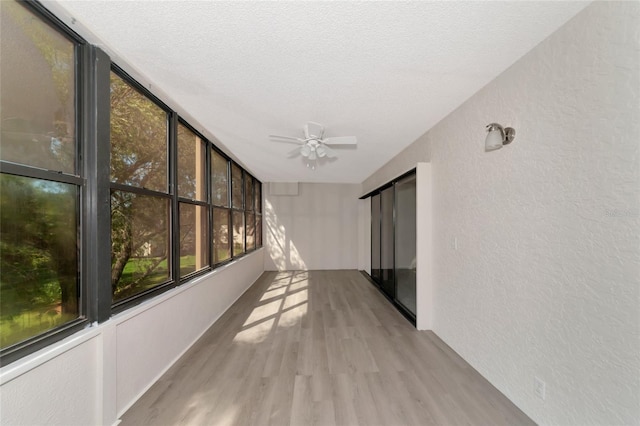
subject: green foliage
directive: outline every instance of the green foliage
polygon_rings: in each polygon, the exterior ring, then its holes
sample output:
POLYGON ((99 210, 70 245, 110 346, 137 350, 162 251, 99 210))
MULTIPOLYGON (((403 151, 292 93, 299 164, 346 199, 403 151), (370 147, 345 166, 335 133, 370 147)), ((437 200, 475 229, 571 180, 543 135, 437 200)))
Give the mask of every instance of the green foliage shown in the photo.
POLYGON ((77 255, 76 192, 74 186, 3 174, 0 178, 0 323, 3 328, 2 342, 16 342, 16 338, 27 333, 20 324, 24 324, 29 329, 35 327, 39 332, 58 325, 61 317, 76 317, 78 312, 77 287, 77 255), (48 321, 30 321, 33 316, 47 314, 48 321), (25 322, 20 320, 26 316, 31 319, 25 322))
MULTIPOLYGON (((148 196, 141 196, 123 191, 113 191, 111 199, 111 238, 112 268, 111 281, 114 302, 128 297, 160 283, 168 279, 167 259, 169 239, 168 206, 166 199, 148 196)), ((167 192, 167 113, 118 76, 112 73, 110 94, 111 110, 111 181, 163 192, 167 192)))
POLYGON ((113 182, 141 187, 164 192, 167 192, 167 128, 168 124, 166 112, 112 72, 110 91, 111 115, 111 178, 113 182))

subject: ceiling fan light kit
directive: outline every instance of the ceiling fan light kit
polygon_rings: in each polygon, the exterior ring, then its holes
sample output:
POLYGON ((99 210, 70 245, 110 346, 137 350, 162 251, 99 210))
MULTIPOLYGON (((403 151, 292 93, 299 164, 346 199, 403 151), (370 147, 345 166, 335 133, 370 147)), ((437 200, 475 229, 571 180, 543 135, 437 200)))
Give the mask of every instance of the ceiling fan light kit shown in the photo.
POLYGON ((345 136, 324 138, 324 134, 325 130, 323 126, 314 122, 308 122, 304 127, 304 138, 299 138, 287 136, 269 135, 270 139, 275 142, 296 143, 300 144, 300 147, 289 153, 288 156, 293 157, 300 153, 306 160, 306 166, 312 170, 315 170, 316 161, 320 158, 332 159, 337 158, 337 154, 329 145, 336 147, 340 145, 357 145, 357 138, 354 136, 345 136))

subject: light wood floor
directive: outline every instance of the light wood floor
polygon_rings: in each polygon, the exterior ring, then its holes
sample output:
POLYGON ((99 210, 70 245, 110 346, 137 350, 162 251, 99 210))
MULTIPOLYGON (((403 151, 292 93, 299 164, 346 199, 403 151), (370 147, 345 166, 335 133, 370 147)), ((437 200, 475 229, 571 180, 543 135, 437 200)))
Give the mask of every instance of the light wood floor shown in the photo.
POLYGON ((165 425, 175 424, 198 425, 431 425, 526 425, 535 424, 436 336, 430 332, 419 332, 391 306, 373 286, 358 271, 311 271, 278 273, 266 272, 180 360, 123 416, 121 425, 165 425))

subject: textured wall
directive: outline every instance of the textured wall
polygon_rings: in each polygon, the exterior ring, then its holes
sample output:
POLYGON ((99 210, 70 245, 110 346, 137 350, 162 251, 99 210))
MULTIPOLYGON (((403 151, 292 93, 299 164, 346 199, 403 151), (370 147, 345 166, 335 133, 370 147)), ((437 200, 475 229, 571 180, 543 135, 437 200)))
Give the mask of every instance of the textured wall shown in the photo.
POLYGON ((101 396, 99 366, 97 358, 99 346, 99 338, 94 337, 87 340, 82 340, 70 350, 64 351, 38 367, 36 375, 28 372, 4 383, 0 389, 0 424, 7 425, 88 425, 101 423, 98 400, 101 396))
POLYGON ((364 183, 365 190, 416 164, 411 152, 430 153, 433 173, 434 281, 434 331, 527 413, 541 424, 585 425, 636 424, 640 421, 640 68, 640 3, 594 3, 429 131, 420 140, 364 183), (500 151, 483 152, 484 125, 494 121, 517 128, 516 142, 500 151), (546 401, 539 400, 533 393, 534 375, 546 382, 546 401), (458 239, 458 250, 453 249, 452 239, 458 239))
POLYGON ((361 184, 330 184, 300 183, 298 196, 283 196, 264 194, 263 232, 265 244, 267 250, 264 256, 266 270, 354 269, 358 268, 359 230, 359 202, 358 198, 361 194, 361 184))
POLYGON ((415 167, 418 162, 428 162, 430 159, 430 145, 428 142, 428 133, 426 133, 390 160, 382 167, 372 175, 365 180, 362 185, 362 192, 367 193, 374 190, 415 167))

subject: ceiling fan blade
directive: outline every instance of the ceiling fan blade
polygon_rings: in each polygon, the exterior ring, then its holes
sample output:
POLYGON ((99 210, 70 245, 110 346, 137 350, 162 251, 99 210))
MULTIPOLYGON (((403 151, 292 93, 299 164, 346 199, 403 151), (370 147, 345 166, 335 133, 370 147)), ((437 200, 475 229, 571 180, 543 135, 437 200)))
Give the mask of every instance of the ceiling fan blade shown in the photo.
POLYGON ((305 134, 306 139, 321 139, 324 133, 324 127, 321 125, 317 123, 313 122, 308 122, 305 126, 304 128, 305 134))
POLYGON ((342 136, 340 137, 330 137, 323 140, 323 143, 329 145, 353 145, 357 144, 357 138, 354 136, 342 136))
POLYGON ((324 151, 326 155, 327 158, 336 158, 337 156, 336 152, 332 149, 325 145, 324 146, 324 151))
POLYGON ((300 144, 304 142, 302 139, 293 137, 274 135, 269 135, 270 140, 275 142, 279 142, 290 143, 300 144))

